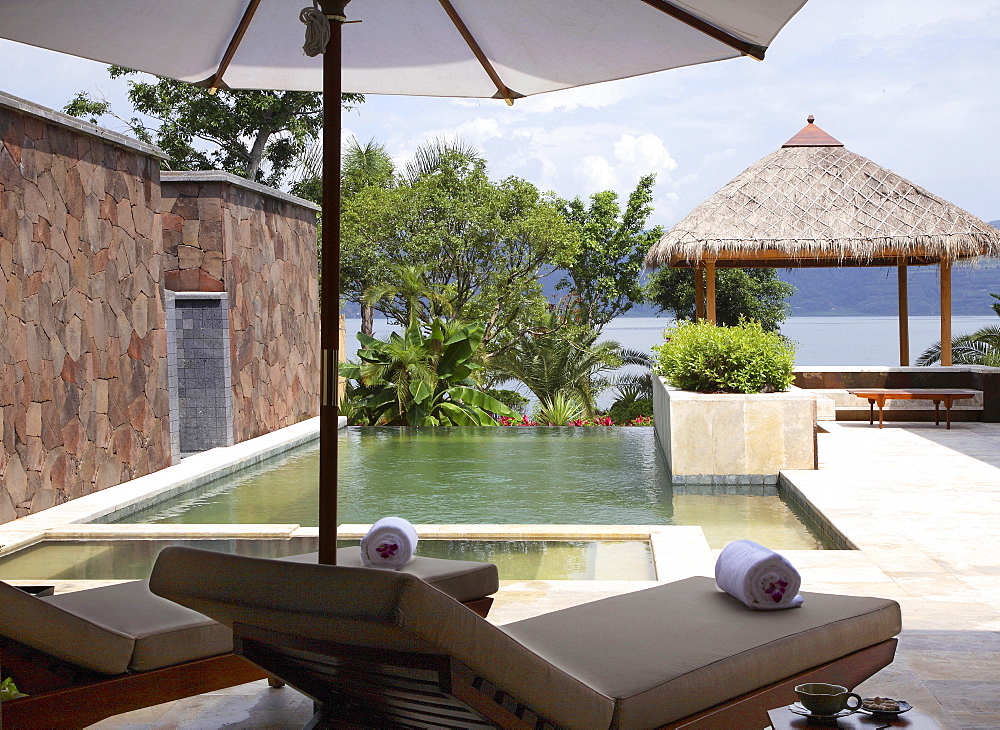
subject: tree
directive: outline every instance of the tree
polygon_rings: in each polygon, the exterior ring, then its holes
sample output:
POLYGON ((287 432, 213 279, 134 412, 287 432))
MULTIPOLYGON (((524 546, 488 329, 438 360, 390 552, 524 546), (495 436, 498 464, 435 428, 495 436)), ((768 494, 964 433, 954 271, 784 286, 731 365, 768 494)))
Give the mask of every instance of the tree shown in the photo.
MULTIPOLYGON (((794 287, 778 279, 776 270, 763 268, 745 269, 726 269, 716 270, 716 316, 718 325, 737 326, 741 318, 759 322, 765 331, 776 331, 790 312, 786 299, 795 291, 794 287)), ((657 270, 651 277, 645 291, 647 301, 658 306, 661 311, 672 313, 678 321, 693 321, 695 317, 695 291, 693 270, 663 267, 657 270)))
POLYGON ((651 212, 652 189, 656 175, 650 174, 641 178, 629 199, 624 211, 619 207, 617 194, 610 190, 591 195, 589 207, 578 197, 571 201, 559 200, 561 211, 567 220, 580 227, 582 238, 578 254, 566 268, 566 276, 557 283, 556 290, 566 290, 575 306, 580 324, 599 328, 643 300, 640 275, 646 253, 662 234, 661 226, 645 231, 646 220, 651 212))
MULTIPOLYGON (((394 187, 366 187, 344 201, 342 223, 343 244, 342 259, 342 293, 349 301, 361 301, 370 287, 362 276, 376 265, 388 292, 400 281, 390 275, 394 264, 420 267, 426 288, 439 294, 449 305, 429 300, 420 315, 423 322, 440 316, 465 322, 481 322, 485 324, 484 343, 491 350, 510 340, 547 307, 538 279, 573 261, 579 245, 579 230, 563 218, 555 202, 545 199, 531 183, 512 177, 497 183, 488 179, 485 161, 457 150, 446 150, 437 157, 436 167, 417 173, 412 180, 402 178, 394 187)), ((374 307, 396 321, 406 322, 410 311, 398 297, 384 297, 374 307)))
MULTIPOLYGON (((989 325, 969 334, 957 336, 952 339, 952 363, 957 364, 969 364, 1000 367, 1000 325, 989 325)), ((938 341, 926 349, 919 357, 915 363, 919 366, 929 366, 941 361, 941 342, 938 341)), ((991 292, 992 298, 999 300, 990 306, 996 314, 1000 315, 1000 295, 991 292)))
MULTIPOLYGON (((220 169, 268 185, 277 186, 322 127, 322 94, 301 91, 219 90, 214 94, 188 83, 161 78, 154 83, 135 80, 128 81, 128 98, 137 113, 160 121, 154 129, 137 116, 126 119, 114 113, 108 100, 95 100, 81 91, 64 107, 67 113, 97 122, 101 116, 110 115, 125 123, 140 140, 160 147, 169 155, 168 168, 174 170, 203 170, 220 169)), ((112 78, 130 76, 139 72, 112 65, 108 70, 112 78)), ((341 102, 347 107, 364 101, 363 95, 345 94, 341 102)))

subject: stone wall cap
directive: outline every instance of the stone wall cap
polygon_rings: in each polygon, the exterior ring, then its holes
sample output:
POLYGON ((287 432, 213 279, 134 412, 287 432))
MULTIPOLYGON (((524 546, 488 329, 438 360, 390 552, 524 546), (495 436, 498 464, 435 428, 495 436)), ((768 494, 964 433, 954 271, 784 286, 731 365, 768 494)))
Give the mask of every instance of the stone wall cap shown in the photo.
POLYGON ((165 290, 165 294, 176 299, 199 300, 219 300, 228 299, 228 292, 211 292, 189 291, 181 291, 165 290))
POLYGON ((98 138, 109 144, 127 149, 160 160, 168 160, 168 155, 160 148, 140 141, 134 138, 88 122, 7 93, 0 91, 0 108, 8 108, 53 124, 71 129, 79 133, 98 138))
POLYGON ((798 366, 794 368, 794 373, 936 373, 959 372, 992 373, 1000 373, 1000 368, 982 365, 960 364, 949 366, 858 366, 798 366))
POLYGON ((161 176, 161 184, 174 183, 206 183, 215 182, 224 183, 254 191, 260 194, 294 204, 317 212, 321 211, 321 207, 310 201, 230 173, 217 170, 209 170, 207 171, 162 171, 161 176))

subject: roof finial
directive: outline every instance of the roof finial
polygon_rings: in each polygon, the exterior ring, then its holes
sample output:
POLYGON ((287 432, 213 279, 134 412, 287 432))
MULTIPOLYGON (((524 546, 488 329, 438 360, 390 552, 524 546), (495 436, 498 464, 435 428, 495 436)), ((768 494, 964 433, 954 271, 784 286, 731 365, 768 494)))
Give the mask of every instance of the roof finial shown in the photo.
POLYGON ((832 137, 823 130, 814 124, 815 117, 810 114, 807 118, 807 125, 803 128, 793 137, 784 144, 783 147, 843 147, 842 143, 832 137))

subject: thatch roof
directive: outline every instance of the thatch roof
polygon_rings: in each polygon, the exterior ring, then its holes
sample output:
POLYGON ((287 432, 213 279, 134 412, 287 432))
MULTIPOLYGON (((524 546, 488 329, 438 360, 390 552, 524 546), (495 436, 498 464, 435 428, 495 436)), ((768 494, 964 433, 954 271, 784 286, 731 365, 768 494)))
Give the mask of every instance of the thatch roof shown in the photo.
POLYGON ((715 259, 719 267, 871 266, 938 263, 944 256, 952 260, 980 255, 1000 256, 1000 232, 982 220, 862 156, 852 152, 817 127, 810 123, 783 147, 757 162, 696 208, 652 246, 646 257, 647 267, 696 265, 699 261, 715 259))

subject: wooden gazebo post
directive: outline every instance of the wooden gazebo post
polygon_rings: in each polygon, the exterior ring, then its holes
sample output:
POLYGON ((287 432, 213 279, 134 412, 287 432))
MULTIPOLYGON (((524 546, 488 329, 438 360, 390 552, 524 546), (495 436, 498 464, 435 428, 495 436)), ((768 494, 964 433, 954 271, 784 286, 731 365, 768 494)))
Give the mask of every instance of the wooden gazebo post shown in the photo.
POLYGON ((714 260, 708 260, 705 265, 706 281, 706 318, 709 323, 713 325, 717 324, 716 311, 716 265, 714 260))
POLYGON ((909 366, 909 348, 908 315, 907 268, 906 264, 899 264, 897 268, 898 288, 898 311, 900 366, 909 366))
POLYGON ((705 319, 705 305, 704 278, 701 265, 697 265, 693 269, 695 280, 695 320, 699 322, 705 319))
POLYGON ((942 366, 949 366, 953 365, 951 344, 952 338, 952 326, 951 265, 951 260, 943 254, 939 262, 940 275, 940 305, 941 327, 941 356, 940 360, 942 366))

